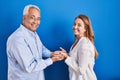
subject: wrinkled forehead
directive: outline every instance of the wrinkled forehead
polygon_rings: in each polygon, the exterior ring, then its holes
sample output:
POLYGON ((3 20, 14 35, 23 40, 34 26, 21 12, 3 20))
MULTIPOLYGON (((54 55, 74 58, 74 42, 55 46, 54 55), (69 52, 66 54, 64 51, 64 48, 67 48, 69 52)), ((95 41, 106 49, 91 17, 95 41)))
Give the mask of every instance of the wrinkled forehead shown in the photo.
POLYGON ((33 15, 37 17, 40 17, 40 11, 38 9, 34 8, 30 8, 28 12, 28 15, 33 15))

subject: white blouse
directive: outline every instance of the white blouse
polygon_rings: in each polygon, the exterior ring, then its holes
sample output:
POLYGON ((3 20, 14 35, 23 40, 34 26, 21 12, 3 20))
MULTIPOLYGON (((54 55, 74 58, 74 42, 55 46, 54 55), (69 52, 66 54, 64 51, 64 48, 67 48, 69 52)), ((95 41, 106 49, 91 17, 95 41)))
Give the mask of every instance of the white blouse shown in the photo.
POLYGON ((82 37, 78 42, 72 50, 72 47, 71 47, 69 55, 70 55, 65 61, 65 62, 69 67, 69 76, 70 80, 97 80, 96 76, 93 69, 95 61, 95 57, 94 59, 95 54, 94 47, 90 40, 88 38, 84 37, 82 37))

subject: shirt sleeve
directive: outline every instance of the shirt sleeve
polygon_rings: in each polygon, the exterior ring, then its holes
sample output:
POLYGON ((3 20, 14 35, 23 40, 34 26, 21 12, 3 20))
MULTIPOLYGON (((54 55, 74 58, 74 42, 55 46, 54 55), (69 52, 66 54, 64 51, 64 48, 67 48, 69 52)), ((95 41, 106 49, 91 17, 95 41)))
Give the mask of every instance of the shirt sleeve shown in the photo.
MULTIPOLYGON (((68 57, 65 61, 67 65, 73 69, 73 70, 81 75, 83 75, 87 69, 89 62, 90 58, 89 60, 90 56, 90 47, 89 49, 88 44, 84 43, 82 43, 82 44, 79 48, 77 52, 77 60, 76 62, 75 59, 72 57, 68 57)), ((76 53, 72 53, 75 54, 76 54, 76 53)))
MULTIPOLYGON (((42 45, 42 57, 51 57, 51 53, 53 53, 45 47, 42 43, 39 36, 38 35, 37 33, 37 39, 40 44, 38 45, 42 45)), ((41 48, 41 47, 40 46, 40 48, 41 48)))
POLYGON ((40 71, 44 69, 48 66, 52 64, 53 63, 51 59, 52 58, 49 58, 45 60, 44 60, 41 58, 36 58, 31 51, 29 47, 30 46, 26 44, 24 39, 20 38, 21 39, 17 39, 16 42, 15 40, 11 48, 11 50, 14 55, 14 56, 18 63, 21 67, 21 68, 27 72, 32 73, 30 72, 35 72, 40 71))
POLYGON ((42 56, 45 57, 52 57, 50 56, 52 52, 49 50, 43 45, 42 46, 42 56))

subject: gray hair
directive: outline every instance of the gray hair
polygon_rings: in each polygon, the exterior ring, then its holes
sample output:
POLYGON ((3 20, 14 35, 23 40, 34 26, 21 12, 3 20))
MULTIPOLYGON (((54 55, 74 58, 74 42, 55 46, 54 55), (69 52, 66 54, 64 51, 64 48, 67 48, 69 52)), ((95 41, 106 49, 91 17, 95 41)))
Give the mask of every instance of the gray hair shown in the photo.
POLYGON ((35 8, 40 11, 39 7, 35 5, 30 4, 30 5, 25 6, 25 7, 23 11, 23 15, 29 14, 28 13, 30 8, 33 8, 31 7, 35 8))

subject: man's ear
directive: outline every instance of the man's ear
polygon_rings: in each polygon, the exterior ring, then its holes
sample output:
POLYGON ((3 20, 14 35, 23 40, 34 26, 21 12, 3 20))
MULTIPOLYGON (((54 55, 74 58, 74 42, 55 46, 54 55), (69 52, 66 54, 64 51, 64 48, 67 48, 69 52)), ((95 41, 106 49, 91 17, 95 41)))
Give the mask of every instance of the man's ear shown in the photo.
POLYGON ((22 18, 24 21, 26 18, 26 16, 24 14, 22 18))

